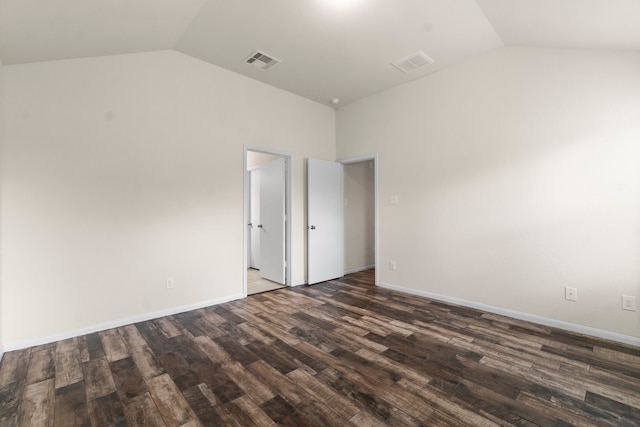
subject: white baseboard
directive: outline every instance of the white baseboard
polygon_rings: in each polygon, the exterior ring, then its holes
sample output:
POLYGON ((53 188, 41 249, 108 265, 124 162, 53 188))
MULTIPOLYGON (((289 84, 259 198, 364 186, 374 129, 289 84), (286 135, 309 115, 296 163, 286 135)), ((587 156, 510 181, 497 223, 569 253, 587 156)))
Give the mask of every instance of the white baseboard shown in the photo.
POLYGON ((370 264, 372 265, 363 266, 345 270, 344 273, 345 275, 354 273, 366 270, 375 268, 375 264, 370 264))
POLYGON ((496 314, 543 325, 604 339, 640 347, 640 338, 603 330, 563 321, 498 307, 476 302, 414 289, 402 287, 386 283, 379 282, 378 286, 389 289, 453 304, 477 309, 496 314))
POLYGON ((206 301, 194 304, 181 306, 131 317, 102 323, 88 327, 30 340, 14 343, 5 344, 4 351, 8 352, 45 344, 97 332, 163 317, 211 306, 243 298, 241 294, 238 294, 218 299, 206 301))
POLYGON ((3 346, 0 345, 0 362, 1 364, 2 360, 4 354, 4 350, 3 346))

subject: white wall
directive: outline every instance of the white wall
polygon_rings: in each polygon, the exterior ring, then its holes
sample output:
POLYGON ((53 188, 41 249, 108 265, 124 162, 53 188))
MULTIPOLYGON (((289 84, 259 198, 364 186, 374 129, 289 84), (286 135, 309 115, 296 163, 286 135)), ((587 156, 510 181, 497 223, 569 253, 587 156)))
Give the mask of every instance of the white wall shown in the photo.
POLYGON ((487 305, 631 337, 640 337, 640 312, 621 311, 621 294, 640 296, 640 54, 636 52, 505 48, 405 85, 340 108, 337 119, 337 153, 339 159, 374 152, 379 153, 379 213, 380 281, 386 284, 487 305), (578 287, 579 302, 564 301, 564 286, 578 287), (388 260, 397 261, 397 272, 387 270, 388 260), (388 205, 389 195, 398 195, 399 205, 388 205))
MULTIPOLYGON (((2 187, 1 183, 2 175, 2 155, 4 136, 4 123, 2 111, 3 111, 3 83, 2 72, 3 70, 1 57, 0 60, 0 213, 2 210, 2 187)), ((2 300, 2 293, 3 293, 1 280, 2 276, 2 260, 0 257, 0 360, 1 362, 4 351, 3 315, 2 300)), ((3 242, 1 222, 0 224, 0 254, 2 250, 2 240, 3 242)))
MULTIPOLYGON (((5 143, 2 154, 2 306, 5 345, 19 346, 84 328, 181 307, 242 296, 243 181, 243 143, 294 152, 293 254, 304 252, 304 207, 303 157, 335 159, 335 110, 173 51, 146 53, 20 65, 4 66, 5 143), (165 277, 175 277, 175 290, 165 290, 165 277)), ((304 281, 304 258, 298 255, 293 261, 293 281, 304 281)))
POLYGON ((345 221, 345 271, 355 271, 375 265, 375 199, 374 188, 375 181, 373 160, 344 164, 344 189, 345 205, 344 209, 345 221))

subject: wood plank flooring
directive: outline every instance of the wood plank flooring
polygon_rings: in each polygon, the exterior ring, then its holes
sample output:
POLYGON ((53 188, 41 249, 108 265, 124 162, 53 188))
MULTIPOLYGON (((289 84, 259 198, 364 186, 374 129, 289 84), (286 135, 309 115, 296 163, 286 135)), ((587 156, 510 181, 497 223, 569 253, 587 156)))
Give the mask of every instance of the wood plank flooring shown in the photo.
POLYGON ((471 309, 373 287, 373 271, 365 271, 317 285, 283 289, 216 306, 5 354, 0 370, 0 426, 362 426, 484 426, 505 425, 528 426, 640 426, 640 348, 598 340, 471 309))

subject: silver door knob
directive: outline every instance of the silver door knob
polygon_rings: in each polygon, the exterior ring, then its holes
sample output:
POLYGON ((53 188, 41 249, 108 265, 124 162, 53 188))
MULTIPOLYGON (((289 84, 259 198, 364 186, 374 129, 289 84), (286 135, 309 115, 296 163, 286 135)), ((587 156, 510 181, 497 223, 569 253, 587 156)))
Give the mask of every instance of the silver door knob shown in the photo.
POLYGON ((262 224, 260 224, 256 227, 260 228, 263 228, 262 224))
POLYGON ((314 230, 317 228, 313 225, 312 224, 309 228, 309 229, 314 230))

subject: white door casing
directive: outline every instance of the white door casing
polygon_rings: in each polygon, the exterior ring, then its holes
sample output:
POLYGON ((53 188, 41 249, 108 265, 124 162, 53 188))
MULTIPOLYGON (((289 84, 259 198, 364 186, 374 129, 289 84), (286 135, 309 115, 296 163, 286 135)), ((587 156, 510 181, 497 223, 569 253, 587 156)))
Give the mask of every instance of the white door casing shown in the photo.
POLYGON ((260 223, 254 226, 260 230, 260 267, 261 277, 282 284, 286 283, 285 274, 285 232, 286 227, 285 219, 286 171, 286 158, 279 158, 261 165, 260 170, 260 223))
POLYGON ((312 284, 344 276, 344 212, 343 189, 343 164, 315 159, 308 159, 307 168, 307 283, 312 284))

